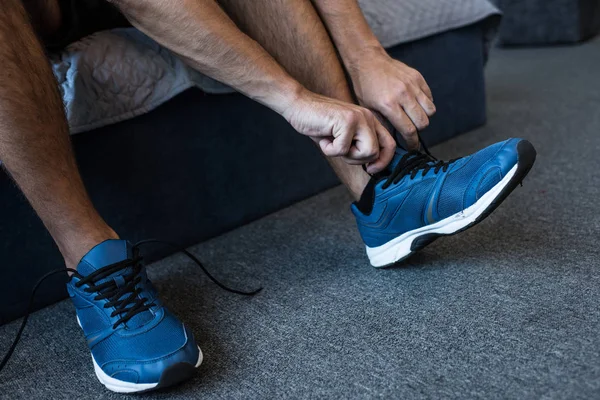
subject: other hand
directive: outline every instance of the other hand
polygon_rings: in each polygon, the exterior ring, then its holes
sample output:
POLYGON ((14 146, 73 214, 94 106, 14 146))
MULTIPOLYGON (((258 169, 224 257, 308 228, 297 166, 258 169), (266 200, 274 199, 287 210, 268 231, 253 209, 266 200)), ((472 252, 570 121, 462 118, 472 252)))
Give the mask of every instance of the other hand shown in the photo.
POLYGON ((353 104, 347 103, 323 96, 305 90, 288 106, 283 115, 290 124, 300 133, 308 136, 318 143, 323 153, 330 157, 342 157, 348 164, 357 165, 366 164, 368 173, 377 173, 384 169, 390 162, 393 157, 396 146, 395 141, 370 110, 353 104))
POLYGON ((349 67, 349 71, 359 103, 363 106, 377 111, 390 121, 401 134, 406 141, 409 149, 419 149, 419 142, 417 132, 426 128, 429 124, 429 118, 435 114, 436 110, 431 91, 422 75, 416 70, 390 57, 382 47, 364 53, 359 60, 349 67))

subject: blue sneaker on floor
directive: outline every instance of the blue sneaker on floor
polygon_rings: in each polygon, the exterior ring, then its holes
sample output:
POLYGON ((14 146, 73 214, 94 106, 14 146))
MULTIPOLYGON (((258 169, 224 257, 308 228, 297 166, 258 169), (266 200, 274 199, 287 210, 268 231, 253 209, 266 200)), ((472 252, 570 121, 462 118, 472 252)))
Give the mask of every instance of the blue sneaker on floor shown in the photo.
POLYGON ((66 287, 76 308, 78 322, 83 330, 92 355, 95 372, 100 382, 112 391, 126 393, 146 391, 175 384, 192 376, 196 368, 201 364, 203 356, 190 331, 172 314, 166 309, 158 298, 156 290, 148 279, 136 247, 123 240, 108 240, 97 245, 84 256, 66 287))
POLYGON ((521 139, 511 139, 497 143, 466 157, 446 162, 437 160, 428 153, 398 150, 391 164, 386 171, 372 177, 358 202, 353 203, 352 208, 371 263, 374 267, 383 267, 391 265, 406 258, 441 236, 454 234, 475 225, 486 217, 500 204, 525 177, 535 161, 536 151, 529 141, 521 139))

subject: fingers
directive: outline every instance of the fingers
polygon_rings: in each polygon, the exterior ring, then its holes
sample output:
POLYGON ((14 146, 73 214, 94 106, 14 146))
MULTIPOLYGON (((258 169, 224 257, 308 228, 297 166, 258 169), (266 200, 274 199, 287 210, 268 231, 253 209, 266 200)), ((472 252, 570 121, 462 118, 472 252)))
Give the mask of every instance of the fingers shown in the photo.
POLYGON ((352 141, 345 136, 339 136, 336 138, 331 138, 333 137, 319 139, 318 143, 322 151, 326 156, 331 157, 336 157, 343 156, 347 154, 351 146, 352 141))
POLYGON ((417 150, 419 147, 419 141, 417 133, 417 129, 412 121, 399 103, 392 105, 387 105, 383 111, 382 109, 384 115, 400 133, 406 142, 409 150, 417 150))
POLYGON ((361 109, 361 115, 354 127, 355 136, 354 137, 353 144, 345 158, 346 163, 357 165, 363 164, 377 160, 379 156, 379 145, 375 126, 376 120, 372 113, 369 110, 361 109))
POLYGON ((430 117, 434 115, 436 111, 431 90, 422 75, 416 70, 412 69, 409 74, 412 80, 412 84, 409 88, 413 96, 409 96, 409 104, 403 104, 403 106, 411 118, 418 130, 424 129, 429 123, 428 118, 425 119, 420 111, 415 112, 415 117, 417 120, 413 119, 413 115, 409 112, 409 108, 414 108, 416 107, 412 99, 417 100, 416 101, 427 117, 430 117), (424 124, 423 128, 420 124, 424 124))
POLYGON ((384 126, 376 120, 375 123, 375 128, 379 144, 379 158, 373 162, 367 165, 367 172, 370 174, 374 174, 379 172, 386 168, 393 159, 396 147, 396 142, 384 126))
MULTIPOLYGON (((387 167, 393 158, 396 146, 395 141, 390 134, 377 119, 370 110, 358 107, 354 107, 341 115, 340 121, 332 130, 333 137, 315 138, 324 154, 329 157, 342 157, 345 162, 352 165, 367 165, 367 172, 372 174, 379 172, 387 167)), ((409 117, 404 113, 404 118, 409 121, 409 117)), ((398 111, 403 112, 398 104, 398 111)), ((416 145, 418 146, 418 139, 416 145)))
POLYGON ((432 92, 425 80, 423 76, 417 71, 413 69, 412 76, 413 81, 418 88, 423 92, 429 100, 433 103, 433 99, 432 92))
POLYGON ((431 90, 422 75, 416 70, 401 64, 402 68, 400 68, 398 78, 382 97, 371 106, 381 112, 394 126, 400 133, 405 140, 409 149, 419 149, 419 141, 417 132, 423 130, 429 126, 429 118, 434 115, 436 111, 431 90))
POLYGON ((411 150, 419 148, 419 141, 417 132, 423 130, 429 126, 429 118, 435 114, 436 108, 431 98, 431 93, 428 86, 423 82, 426 91, 412 84, 399 86, 397 96, 385 101, 381 110, 384 115, 394 126, 399 131, 411 150))
POLYGON ((421 105, 419 103, 415 95, 411 93, 412 94, 406 94, 401 97, 401 104, 405 112, 408 116, 412 122, 417 131, 423 130, 429 126, 429 120, 428 116, 421 105))
POLYGON ((424 111, 428 117, 432 117, 435 113, 436 112, 436 108, 434 104, 426 94, 422 92, 421 92, 417 94, 416 99, 418 103, 424 111))
POLYGON ((342 113, 332 132, 333 137, 327 137, 318 139, 319 146, 325 155, 331 157, 343 157, 346 162, 350 164, 357 165, 364 164, 377 159, 379 155, 379 149, 377 137, 375 130, 375 118, 369 110, 358 107, 353 107, 342 113))
POLYGON ((324 154, 329 157, 334 157, 345 156, 349 151, 352 145, 353 137, 354 133, 347 128, 335 131, 333 137, 327 137, 318 139, 319 146, 324 154))

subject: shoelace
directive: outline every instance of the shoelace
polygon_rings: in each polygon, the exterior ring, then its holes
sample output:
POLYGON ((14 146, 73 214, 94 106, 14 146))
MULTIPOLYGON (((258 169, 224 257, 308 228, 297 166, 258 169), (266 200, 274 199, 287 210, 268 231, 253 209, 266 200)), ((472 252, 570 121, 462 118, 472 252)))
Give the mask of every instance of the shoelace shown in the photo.
POLYGON ((116 263, 97 270, 85 277, 76 272, 71 275, 81 279, 74 285, 79 288, 86 284, 88 286, 82 290, 88 293, 96 293, 95 301, 106 299, 110 300, 104 306, 104 308, 115 308, 110 317, 121 316, 113 325, 114 330, 121 324, 124 324, 134 316, 155 306, 155 303, 149 303, 147 298, 137 296, 143 291, 136 287, 142 278, 140 274, 142 268, 141 263, 142 259, 139 255, 139 250, 135 247, 133 258, 116 263), (132 271, 121 276, 123 281, 121 285, 117 284, 114 279, 108 279, 104 283, 98 284, 101 280, 130 267, 132 271))
POLYGON ((393 183, 397 183, 408 174, 412 180, 416 177, 419 172, 422 172, 422 176, 425 176, 432 168, 436 174, 441 170, 446 171, 452 163, 459 159, 455 159, 447 161, 438 160, 431 155, 422 153, 418 151, 411 151, 402 156, 402 157, 392 172, 388 177, 382 188, 385 189, 393 183))
MULTIPOLYGON (((385 189, 393 183, 396 184, 406 176, 410 175, 410 179, 414 179, 421 170, 422 176, 425 176, 433 168, 435 175, 442 169, 445 173, 451 164, 459 159, 458 158, 447 161, 439 160, 432 155, 419 134, 418 135, 423 152, 416 150, 410 151, 404 154, 387 179, 382 188, 385 189)), ((399 147, 406 151, 398 142, 396 132, 393 132, 399 147)))
POLYGON ((141 290, 135 286, 142 280, 140 275, 143 259, 139 254, 139 247, 146 244, 155 243, 166 245, 184 254, 200 267, 205 275, 220 288, 232 293, 249 296, 253 296, 261 291, 263 287, 248 292, 230 288, 223 284, 213 277, 199 259, 187 250, 169 242, 153 239, 149 239, 138 242, 133 245, 133 258, 106 266, 84 277, 79 274, 75 269, 67 268, 61 268, 49 272, 38 280, 31 293, 27 309, 20 327, 12 344, 0 363, 0 372, 4 369, 18 345, 29 318, 37 290, 44 281, 50 277, 61 273, 72 272, 71 280, 73 275, 81 280, 75 284, 79 287, 86 284, 89 286, 85 291, 98 293, 95 300, 106 299, 110 300, 105 306, 106 308, 114 306, 115 310, 111 316, 121 315, 119 319, 113 326, 113 330, 119 325, 126 322, 139 313, 149 309, 156 304, 149 303, 147 298, 137 298, 141 290), (123 277, 125 283, 119 287, 113 279, 96 286, 97 282, 117 272, 130 267, 132 268, 132 272, 123 277), (130 295, 124 298, 126 294, 130 295))

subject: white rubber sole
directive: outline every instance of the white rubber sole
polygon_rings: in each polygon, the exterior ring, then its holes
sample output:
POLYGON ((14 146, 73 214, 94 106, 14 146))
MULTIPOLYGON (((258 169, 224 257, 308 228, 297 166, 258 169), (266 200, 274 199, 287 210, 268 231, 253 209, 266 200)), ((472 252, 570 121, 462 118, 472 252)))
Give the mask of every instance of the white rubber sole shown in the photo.
MULTIPOLYGON (((95 373, 99 381, 108 389, 114 392, 121 393, 131 393, 148 391, 156 388, 159 383, 160 382, 143 384, 139 384, 118 380, 106 374, 97 363, 91 354, 95 373)), ((203 360, 203 354, 199 346, 198 348, 199 354, 198 359, 194 367, 198 368, 201 364, 203 360)), ((77 315, 77 321, 81 329, 81 324, 77 315)))
POLYGON ((383 245, 373 248, 366 246, 366 251, 372 266, 379 268, 391 265, 407 257, 413 252, 411 248, 414 240, 426 234, 432 234, 449 235, 457 232, 476 221, 479 216, 484 213, 493 201, 499 196, 502 191, 510 182, 517 170, 517 163, 501 181, 485 194, 471 206, 453 215, 431 225, 426 226, 407 232, 383 245))
MULTIPOLYGON (((98 379, 106 388, 114 392, 121 393, 130 393, 148 391, 154 389, 159 384, 157 383, 139 384, 123 381, 113 378, 108 375, 101 369, 92 356, 93 363, 95 372, 98 379)), ((199 354, 199 358, 194 368, 198 368, 201 364, 203 360, 203 354, 200 348, 198 346, 199 354)))

